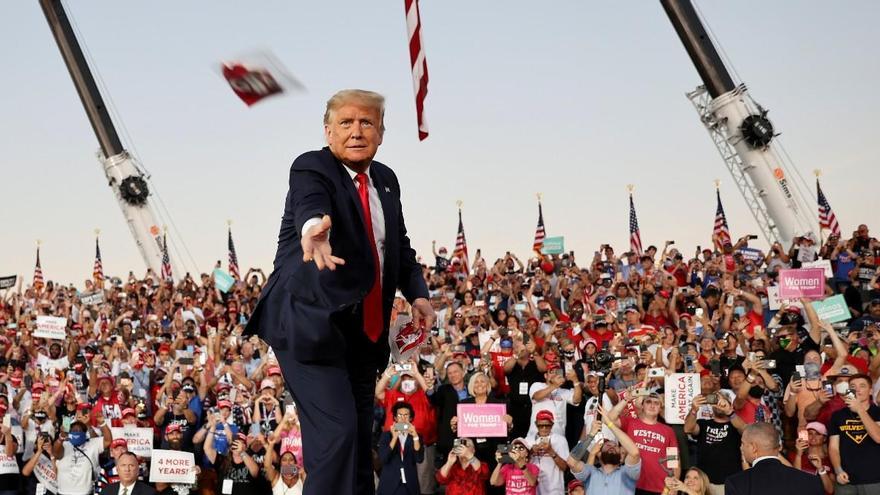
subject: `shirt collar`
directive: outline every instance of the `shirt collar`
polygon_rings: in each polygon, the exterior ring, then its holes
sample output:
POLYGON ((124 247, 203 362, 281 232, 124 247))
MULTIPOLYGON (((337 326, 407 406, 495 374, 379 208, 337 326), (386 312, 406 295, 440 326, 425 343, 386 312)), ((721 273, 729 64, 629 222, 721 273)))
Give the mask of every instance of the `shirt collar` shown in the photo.
POLYGON ((777 460, 778 456, 773 455, 771 456, 762 456, 757 458, 752 461, 752 467, 753 467, 759 463, 759 462, 770 459, 777 460))
MULTIPOLYGON (((356 176, 358 173, 344 164, 343 165, 343 166, 348 173, 352 181, 356 181, 356 176)), ((371 182, 370 177, 370 166, 372 165, 368 165, 364 172, 368 178, 368 183, 371 182)))

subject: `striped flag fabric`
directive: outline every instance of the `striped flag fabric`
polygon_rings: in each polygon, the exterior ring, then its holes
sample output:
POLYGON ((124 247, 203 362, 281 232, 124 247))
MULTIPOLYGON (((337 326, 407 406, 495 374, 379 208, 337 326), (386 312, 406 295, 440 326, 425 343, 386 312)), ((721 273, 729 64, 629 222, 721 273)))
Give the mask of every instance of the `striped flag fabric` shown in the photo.
POLYGON ((720 197, 720 189, 716 188, 717 201, 717 205, 713 231, 713 237, 715 246, 719 251, 725 244, 731 244, 731 238, 728 225, 720 197))
POLYGON ((231 233, 231 227, 228 230, 228 262, 229 274, 236 280, 240 280, 239 267, 237 257, 233 240, 231 233))
POLYGON ((831 207, 820 186, 818 177, 816 182, 817 188, 817 197, 818 205, 819 223, 820 229, 826 229, 830 230, 832 235, 840 236, 841 230, 835 215, 831 207))
POLYGON ((469 273, 468 251, 466 238, 463 226, 461 209, 460 208, 458 213, 459 217, 459 220, 457 236, 455 245, 454 256, 460 260, 463 273, 469 273))
POLYGON ((94 283, 98 285, 102 285, 104 281, 104 277, 103 270, 102 261, 99 243, 99 240, 96 236, 96 255, 93 270, 93 279, 94 283))
POLYGON ((168 251, 167 239, 167 235, 163 235, 162 246, 162 255, 161 274, 161 278, 166 281, 173 281, 173 276, 172 267, 168 251))
POLYGON ((418 4, 418 0, 404 0, 405 6, 411 65, 417 115, 419 140, 421 141, 428 137, 428 129, 424 114, 424 104, 428 89, 428 71, 422 39, 421 24, 418 4))
POLYGON ((629 198, 630 208, 629 221, 630 243, 630 250, 640 255, 643 253, 640 236, 640 232, 632 195, 630 192, 629 198))
POLYGON ((535 234, 533 245, 533 251, 537 252, 540 256, 544 243, 545 235, 545 229, 542 211, 542 205, 540 201, 538 202, 539 214, 538 221, 536 229, 535 234))
POLYGON ((41 267, 40 254, 40 250, 39 245, 37 248, 35 270, 34 268, 33 280, 32 285, 35 290, 40 291, 44 288, 44 279, 41 267))

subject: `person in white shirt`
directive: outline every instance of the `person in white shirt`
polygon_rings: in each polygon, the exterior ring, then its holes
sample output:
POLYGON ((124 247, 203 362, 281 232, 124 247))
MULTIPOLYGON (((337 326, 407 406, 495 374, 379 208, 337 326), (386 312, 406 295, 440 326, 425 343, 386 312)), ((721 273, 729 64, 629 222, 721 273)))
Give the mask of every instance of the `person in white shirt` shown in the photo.
POLYGON ((56 458, 58 490, 58 495, 86 495, 94 493, 94 481, 97 477, 99 467, 99 455, 111 444, 112 436, 106 421, 102 425, 103 437, 95 436, 91 437, 87 425, 78 420, 71 424, 69 434, 61 433, 53 446, 53 453, 56 458))
POLYGON ((582 397, 582 388, 577 376, 573 370, 569 370, 568 374, 564 377, 561 367, 548 367, 545 376, 545 383, 534 382, 529 389, 529 395, 532 401, 531 425, 527 437, 534 438, 538 432, 535 424, 537 412, 543 410, 548 410, 553 413, 555 420, 552 432, 564 436, 567 418, 566 413, 567 404, 578 406, 582 397), (573 389, 563 389, 562 386, 568 378, 574 385, 573 389))
POLYGON ((552 432, 554 425, 554 416, 552 412, 547 410, 537 411, 535 425, 538 432, 534 437, 530 436, 526 439, 531 455, 530 462, 538 466, 539 470, 537 490, 538 495, 565 495, 564 472, 567 467, 566 460, 569 455, 569 449, 565 436, 552 432))

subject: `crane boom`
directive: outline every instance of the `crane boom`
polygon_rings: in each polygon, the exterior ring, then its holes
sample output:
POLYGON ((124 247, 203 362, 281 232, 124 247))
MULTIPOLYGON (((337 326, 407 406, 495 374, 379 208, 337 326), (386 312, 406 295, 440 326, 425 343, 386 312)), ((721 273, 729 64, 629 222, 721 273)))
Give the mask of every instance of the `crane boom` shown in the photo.
POLYGON ((71 24, 60 0, 38 0, 42 9, 101 148, 100 159, 109 185, 114 193, 147 268, 151 268, 157 274, 161 273, 163 237, 155 218, 150 199, 151 195, 145 178, 136 166, 131 156, 124 148, 73 31, 71 24))
POLYGON ((791 171, 774 147, 774 126, 767 117, 767 110, 752 100, 744 83, 736 85, 723 63, 696 12, 690 0, 659 0, 705 85, 687 95, 698 111, 701 121, 707 129, 764 235, 769 242, 779 242, 787 247, 794 238, 816 230, 816 222, 809 212, 806 201, 791 181, 791 171))

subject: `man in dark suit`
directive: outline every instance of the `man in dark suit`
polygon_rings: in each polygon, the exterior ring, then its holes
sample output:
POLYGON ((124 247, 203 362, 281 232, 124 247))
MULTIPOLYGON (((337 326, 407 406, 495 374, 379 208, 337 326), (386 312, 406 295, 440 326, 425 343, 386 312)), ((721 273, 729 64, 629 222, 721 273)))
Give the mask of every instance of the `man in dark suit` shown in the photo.
POLYGON ((125 452, 118 457, 116 461, 117 472, 119 477, 119 481, 114 483, 109 484, 103 488, 100 495, 156 495, 156 491, 148 484, 137 480, 139 472, 139 463, 136 455, 130 452, 125 452))
POLYGON ((725 484, 725 495, 773 495, 785 493, 796 493, 800 495, 824 495, 824 490, 819 477, 782 464, 779 459, 779 436, 774 426, 769 423, 756 423, 748 426, 742 433, 741 450, 744 459, 752 467, 728 477, 725 484))
POLYGON ((328 148, 303 154, 293 162, 273 270, 245 331, 257 335, 273 347, 297 406, 302 428, 304 460, 307 476, 304 494, 373 494, 374 488, 370 445, 375 383, 378 372, 387 366, 389 351, 387 331, 394 294, 398 288, 413 306, 413 318, 431 329, 434 318, 420 264, 416 260, 403 220, 399 182, 390 168, 373 160, 383 136, 384 98, 374 92, 345 89, 329 99, 323 121, 328 148))

